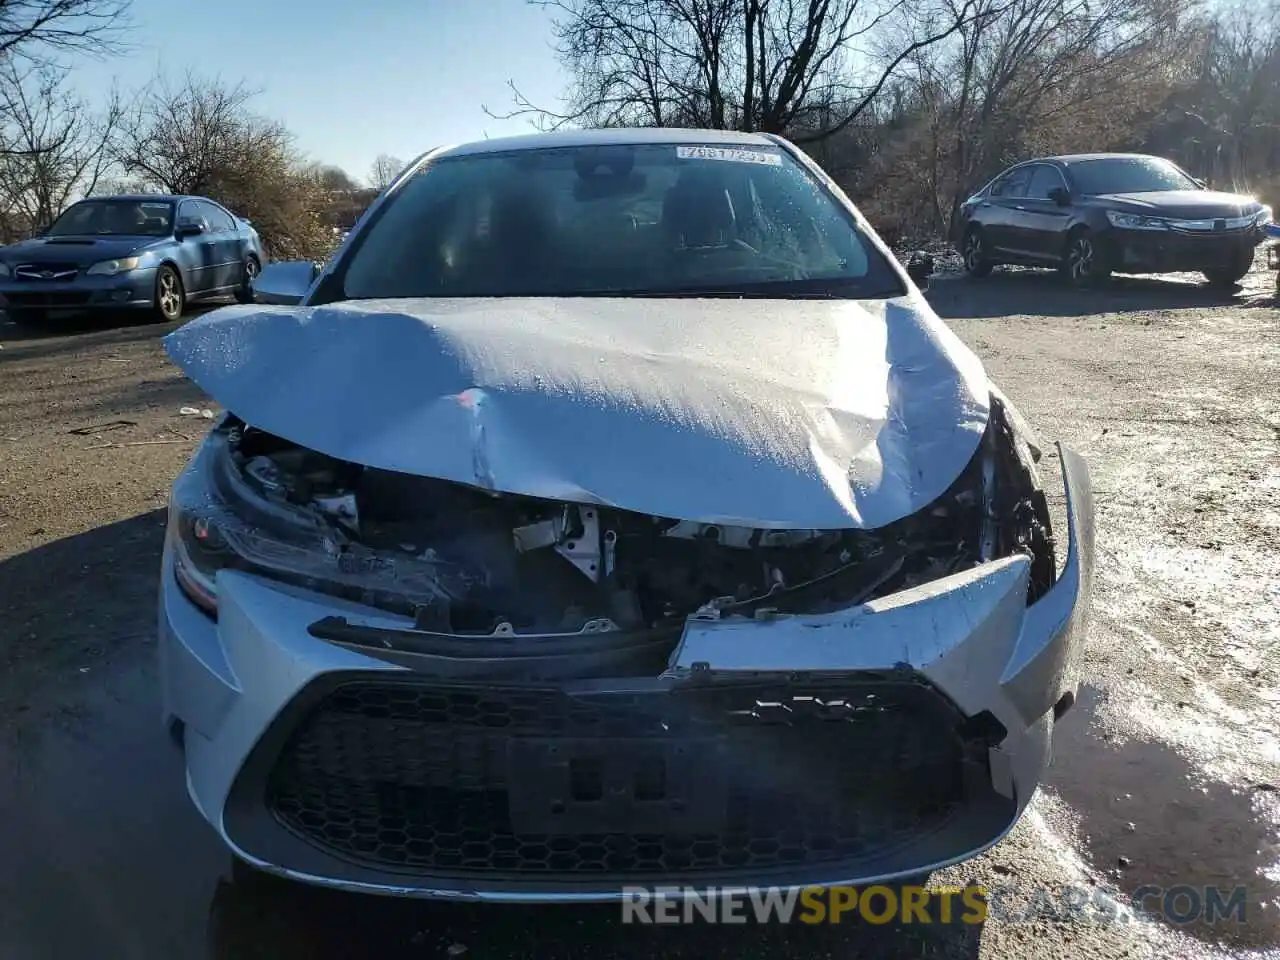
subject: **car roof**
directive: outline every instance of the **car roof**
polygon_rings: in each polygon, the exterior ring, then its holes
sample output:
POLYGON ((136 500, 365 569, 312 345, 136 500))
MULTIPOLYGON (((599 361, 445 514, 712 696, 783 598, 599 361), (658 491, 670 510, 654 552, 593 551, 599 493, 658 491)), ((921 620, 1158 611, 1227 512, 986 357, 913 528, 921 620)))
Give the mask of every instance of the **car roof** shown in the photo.
POLYGON ((207 197, 194 195, 158 194, 105 194, 81 198, 85 200, 109 200, 147 202, 179 202, 185 200, 198 200, 216 203, 207 197))
POLYGON ((1151 155, 1135 153, 1105 153, 1101 152, 1050 156, 1025 161, 1017 166, 1033 163, 1055 163, 1061 165, 1067 165, 1077 162, 1101 160, 1158 160, 1165 159, 1151 155))
POLYGON ((777 147, 779 140, 767 134, 732 131, 676 128, 621 128, 570 130, 531 134, 471 142, 439 149, 433 153, 433 157, 472 155, 523 150, 602 146, 693 143, 720 146, 736 146, 777 147))

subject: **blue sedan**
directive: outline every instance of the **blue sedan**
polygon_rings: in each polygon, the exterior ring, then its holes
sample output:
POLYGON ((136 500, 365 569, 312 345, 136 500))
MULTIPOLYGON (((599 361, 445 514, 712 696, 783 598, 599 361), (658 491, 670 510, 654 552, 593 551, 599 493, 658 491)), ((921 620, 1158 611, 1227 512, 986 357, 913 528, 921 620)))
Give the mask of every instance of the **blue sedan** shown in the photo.
POLYGON ((192 196, 145 195, 88 198, 68 207, 41 235, 0 249, 0 294, 11 320, 37 322, 52 314, 125 309, 149 311, 157 321, 175 321, 189 303, 232 295, 241 302, 252 301, 252 282, 265 260, 260 238, 252 226, 210 199, 192 196))

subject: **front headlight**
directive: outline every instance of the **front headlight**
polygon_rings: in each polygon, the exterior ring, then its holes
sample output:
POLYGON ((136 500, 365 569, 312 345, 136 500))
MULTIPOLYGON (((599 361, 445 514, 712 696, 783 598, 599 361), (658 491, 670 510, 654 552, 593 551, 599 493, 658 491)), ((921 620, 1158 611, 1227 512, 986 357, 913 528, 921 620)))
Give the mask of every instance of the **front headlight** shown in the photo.
POLYGON ((428 556, 374 550, 351 540, 339 527, 307 507, 266 499, 248 485, 229 449, 232 431, 217 426, 175 483, 171 494, 167 533, 178 584, 191 601, 215 617, 217 610, 217 576, 221 570, 236 570, 410 616, 421 605, 436 602, 450 590, 462 590, 461 572, 453 565, 428 556))
POLYGON ((1261 209, 1257 214, 1255 218, 1255 224, 1259 226, 1265 226, 1273 222, 1273 208, 1264 204, 1261 209))
POLYGON ((0 261, 0 277, 10 277, 12 274, 11 267, 6 263, 0 261))
POLYGON ((1162 231, 1168 229, 1168 222, 1162 219, 1111 210, 1107 210, 1106 215, 1108 220, 1113 227, 1124 229, 1162 231))
POLYGON ((318 572, 333 561, 340 549, 336 543, 326 543, 320 535, 293 537, 280 531, 268 532, 238 516, 225 505, 212 497, 199 505, 175 495, 169 509, 169 534, 173 555, 175 576, 184 593, 198 606, 215 617, 217 610, 217 576, 220 570, 231 569, 293 581, 312 588, 319 586, 318 572))
POLYGON ((98 262, 92 265, 87 271, 87 275, 100 275, 111 276, 137 269, 146 262, 148 258, 144 255, 98 262))

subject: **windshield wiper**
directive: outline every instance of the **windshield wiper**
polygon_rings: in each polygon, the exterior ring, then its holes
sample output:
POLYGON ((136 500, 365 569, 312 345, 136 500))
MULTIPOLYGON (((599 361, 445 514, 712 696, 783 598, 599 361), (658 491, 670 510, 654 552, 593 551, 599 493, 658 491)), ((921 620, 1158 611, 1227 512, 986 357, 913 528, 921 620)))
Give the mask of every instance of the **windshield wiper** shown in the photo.
MULTIPOLYGON (((344 301, 427 298, 492 299, 541 298, 628 299, 632 298, 671 299, 693 298, 722 299, 836 300, 845 299, 879 299, 906 295, 906 290, 893 278, 859 278, 837 277, 754 282, 734 286, 714 285, 667 288, 628 289, 550 290, 446 291, 426 294, 398 293, 390 297, 383 295, 347 295, 340 298, 344 301)), ((330 301, 316 300, 313 305, 330 301)))

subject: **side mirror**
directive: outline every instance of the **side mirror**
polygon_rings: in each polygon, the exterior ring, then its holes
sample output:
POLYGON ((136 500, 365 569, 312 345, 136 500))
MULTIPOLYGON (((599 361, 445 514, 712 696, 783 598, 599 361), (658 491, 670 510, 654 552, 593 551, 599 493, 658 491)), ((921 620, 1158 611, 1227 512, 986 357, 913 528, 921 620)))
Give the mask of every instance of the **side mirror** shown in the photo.
POLYGON ((290 306, 299 304, 308 292, 318 273, 318 266, 310 261, 285 261, 267 264, 252 281, 253 297, 255 303, 290 306))
POLYGON ((911 255, 906 265, 906 271, 909 277, 922 289, 927 288, 930 277, 935 273, 935 263, 932 256, 922 251, 917 251, 911 255))
POLYGON ((180 239, 190 236, 195 236, 207 232, 208 228, 207 222, 203 218, 179 219, 176 228, 175 235, 180 239))
POLYGON ((1071 196, 1069 191, 1062 187, 1054 187, 1049 192, 1049 198, 1055 202, 1059 206, 1068 206, 1071 202, 1071 196))

